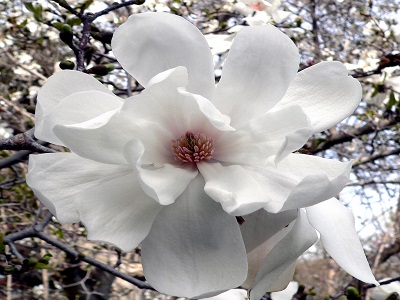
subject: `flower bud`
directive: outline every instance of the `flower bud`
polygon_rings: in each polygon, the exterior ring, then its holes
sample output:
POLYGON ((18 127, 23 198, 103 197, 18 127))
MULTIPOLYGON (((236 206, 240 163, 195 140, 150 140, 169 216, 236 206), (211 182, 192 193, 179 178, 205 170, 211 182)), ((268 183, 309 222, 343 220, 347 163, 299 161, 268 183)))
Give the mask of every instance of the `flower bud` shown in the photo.
POLYGON ((73 70, 75 66, 75 63, 70 60, 64 60, 66 61, 62 61, 59 63, 59 67, 64 70, 73 70))

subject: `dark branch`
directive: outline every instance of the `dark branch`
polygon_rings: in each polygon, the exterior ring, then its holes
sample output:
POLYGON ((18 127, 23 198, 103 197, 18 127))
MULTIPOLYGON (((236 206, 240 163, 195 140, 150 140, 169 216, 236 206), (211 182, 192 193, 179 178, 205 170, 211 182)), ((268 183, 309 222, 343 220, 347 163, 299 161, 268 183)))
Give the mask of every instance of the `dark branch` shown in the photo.
POLYGON ((377 123, 369 123, 361 127, 357 128, 350 129, 345 132, 339 132, 332 135, 328 137, 326 141, 319 143, 317 147, 313 147, 313 140, 309 141, 303 148, 307 154, 315 154, 320 152, 331 148, 336 145, 351 141, 356 138, 375 132, 384 130, 393 126, 400 123, 400 118, 395 118, 393 119, 387 119, 380 121, 377 123))
POLYGON ((115 4, 101 11, 94 14, 93 15, 91 18, 92 18, 92 21, 97 18, 110 12, 118 9, 124 7, 131 5, 140 5, 144 3, 146 1, 142 0, 131 0, 133 1, 128 1, 117 4, 115 4))
POLYGON ((34 139, 33 133, 35 132, 33 128, 24 133, 18 134, 9 138, 5 139, 0 139, 0 150, 29 150, 33 152, 46 153, 54 153, 58 151, 44 146, 34 139))
POLYGON ((43 232, 44 228, 49 224, 53 215, 49 211, 41 222, 37 225, 32 227, 28 227, 21 230, 17 232, 9 234, 5 236, 3 242, 10 247, 10 249, 16 257, 23 260, 23 257, 19 253, 15 247, 14 242, 27 238, 32 237, 36 237, 61 250, 67 254, 73 257, 77 260, 85 262, 124 280, 142 289, 146 289, 155 290, 148 283, 135 278, 123 273, 108 265, 100 262, 92 258, 86 256, 80 253, 74 249, 69 247, 65 245, 59 241, 49 236, 43 232))

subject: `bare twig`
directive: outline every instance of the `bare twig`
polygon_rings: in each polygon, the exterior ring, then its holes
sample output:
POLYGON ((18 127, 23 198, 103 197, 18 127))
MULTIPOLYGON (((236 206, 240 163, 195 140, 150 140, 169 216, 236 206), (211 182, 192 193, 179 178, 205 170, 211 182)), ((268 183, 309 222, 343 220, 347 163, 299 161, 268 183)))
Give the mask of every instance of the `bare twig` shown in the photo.
POLYGON ((23 133, 19 134, 6 139, 0 139, 0 150, 29 150, 33 152, 46 153, 53 153, 57 152, 56 150, 46 147, 41 144, 34 139, 33 134, 34 130, 33 128, 23 133))
MULTIPOLYGON (((124 280, 142 289, 146 289, 155 290, 148 283, 135 278, 121 272, 115 269, 111 266, 100 262, 92 258, 86 256, 80 253, 74 249, 65 245, 61 242, 49 236, 43 232, 44 229, 48 224, 51 220, 52 214, 49 212, 39 224, 35 226, 25 228, 17 232, 6 235, 3 240, 4 244, 9 245, 11 251, 16 248, 12 248, 15 241, 18 241, 27 238, 32 237, 36 237, 61 250, 77 260, 85 262, 124 280)), ((12 252, 17 256, 17 252, 12 252)))

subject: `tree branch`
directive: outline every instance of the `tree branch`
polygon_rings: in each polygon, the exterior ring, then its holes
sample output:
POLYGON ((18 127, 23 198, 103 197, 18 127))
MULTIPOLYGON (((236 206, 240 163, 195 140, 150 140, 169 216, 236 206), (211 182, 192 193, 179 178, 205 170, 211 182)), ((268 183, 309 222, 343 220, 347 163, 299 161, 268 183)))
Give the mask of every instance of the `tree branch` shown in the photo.
POLYGON ((351 141, 356 138, 375 132, 384 130, 390 127, 400 123, 400 117, 395 117, 397 118, 380 120, 379 122, 375 123, 371 122, 361 127, 357 128, 350 129, 345 132, 338 132, 328 137, 326 141, 319 143, 317 147, 313 147, 314 140, 310 140, 302 149, 308 154, 315 154, 331 148, 336 145, 351 141))
POLYGON ((49 236, 43 232, 45 227, 49 224, 53 215, 49 211, 41 222, 35 226, 27 227, 17 232, 6 235, 3 240, 3 243, 9 246, 14 255, 23 260, 23 257, 20 255, 15 247, 14 242, 27 238, 32 237, 36 237, 61 250, 67 254, 75 258, 76 260, 83 261, 102 270, 107 272, 132 284, 142 289, 146 289, 155 290, 148 283, 135 278, 121 272, 115 269, 109 265, 102 263, 92 258, 86 256, 72 248, 65 245, 59 241, 49 236))
POLYGON ((6 139, 0 139, 0 150, 28 150, 33 152, 46 153, 53 153, 57 152, 56 150, 46 147, 41 144, 34 139, 34 130, 33 128, 23 133, 19 134, 6 139))

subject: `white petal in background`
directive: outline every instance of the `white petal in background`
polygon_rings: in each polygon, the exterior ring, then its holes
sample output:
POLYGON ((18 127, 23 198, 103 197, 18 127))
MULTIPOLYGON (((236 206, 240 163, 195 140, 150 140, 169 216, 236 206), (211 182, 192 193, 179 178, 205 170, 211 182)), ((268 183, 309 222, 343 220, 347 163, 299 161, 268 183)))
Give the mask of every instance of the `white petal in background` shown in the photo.
MULTIPOLYGON (((64 70, 56 73, 49 78, 40 90, 38 94, 38 101, 35 116, 35 136, 39 139, 59 144, 62 143, 48 132, 48 128, 44 125, 44 121, 47 115, 55 110, 57 104, 67 97, 74 93, 89 91, 96 91, 106 93, 113 95, 113 93, 97 80, 91 76, 81 72, 70 70, 64 70)), ((89 114, 88 119, 91 115, 90 110, 86 112, 89 114)), ((88 120, 86 119, 79 121, 82 122, 88 120)))
MULTIPOLYGON (((248 275, 245 282, 242 285, 243 288, 250 289, 254 286, 256 277, 260 268, 269 252, 289 233, 295 223, 293 222, 287 226, 283 228, 277 232, 271 237, 255 248, 249 252, 247 256, 248 262, 248 275)), ((284 278, 288 277, 288 280, 291 280, 293 273, 294 272, 290 273, 294 267, 294 263, 292 268, 288 268, 290 271, 286 271, 281 274, 277 274, 277 278, 279 277, 284 278), (289 275, 285 274, 289 272, 289 275)), ((281 289, 285 288, 285 286, 282 286, 281 289)), ((296 215, 297 218, 297 211, 295 211, 296 215)))
POLYGON ((208 98, 211 98, 215 88, 214 75, 214 68, 212 55, 208 45, 202 33, 193 25, 182 17, 167 13, 140 13, 132 16, 122 25, 115 31, 112 41, 112 49, 114 54, 123 67, 127 71, 144 86, 146 87, 151 78, 157 74, 172 68, 183 66, 188 69, 189 79, 188 91, 198 94, 208 98))
POLYGON ((273 26, 266 25, 257 27, 248 27, 241 29, 235 38, 223 67, 221 79, 217 86, 216 94, 213 101, 217 107, 221 112, 230 116, 232 120, 232 126, 239 127, 253 118, 261 115, 266 112, 271 108, 282 98, 290 84, 295 77, 298 69, 300 57, 296 46, 288 37, 273 26))
POLYGON ((293 221, 297 218, 298 214, 297 210, 292 210, 286 211, 279 213, 273 214, 266 211, 262 209, 248 215, 243 216, 244 222, 240 227, 247 252, 249 253, 272 237, 274 235, 287 226, 293 221))
POLYGON ((334 260, 347 272, 358 279, 367 283, 378 284, 372 273, 355 229, 354 217, 351 211, 335 198, 332 198, 316 205, 306 208, 308 218, 312 226, 320 232, 321 236, 321 241, 324 247, 334 260))
POLYGON ((53 153, 49 154, 30 155, 29 162, 29 168, 27 176, 27 183, 31 188, 39 199, 56 217, 60 223, 70 223, 79 222, 80 218, 76 206, 76 199, 79 194, 89 188, 100 185, 109 180, 120 177, 132 172, 130 168, 112 165, 104 164, 89 160, 72 153, 53 153))
POLYGON ((295 281, 291 281, 287 287, 287 288, 281 291, 271 293, 271 296, 272 300, 292 300, 293 295, 298 291, 299 284, 295 281))
POLYGON ((238 286, 245 280, 247 273, 247 265, 246 252, 236 218, 225 213, 218 203, 209 198, 204 192, 204 180, 199 175, 188 187, 175 203, 165 207, 157 217, 149 234, 142 244, 142 259, 145 276, 149 283, 158 290, 168 294, 192 298, 206 294, 214 293, 214 295, 238 286))
POLYGON ((259 300, 268 291, 278 291, 286 287, 291 280, 293 275, 295 262, 300 255, 302 254, 317 241, 318 236, 314 228, 310 225, 304 212, 299 211, 299 216, 289 233, 268 253, 260 269, 257 274, 254 287, 252 289, 250 295, 250 300, 259 300))
POLYGON ((332 127, 353 113, 356 108, 359 104, 362 96, 362 90, 359 81, 348 75, 346 67, 341 62, 321 62, 298 73, 294 81, 293 81, 284 97, 273 110, 277 110, 292 105, 300 105, 310 119, 314 132, 319 132, 332 127))

